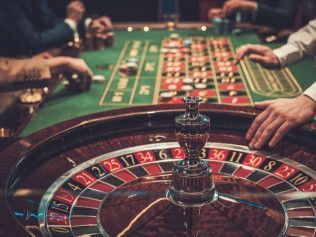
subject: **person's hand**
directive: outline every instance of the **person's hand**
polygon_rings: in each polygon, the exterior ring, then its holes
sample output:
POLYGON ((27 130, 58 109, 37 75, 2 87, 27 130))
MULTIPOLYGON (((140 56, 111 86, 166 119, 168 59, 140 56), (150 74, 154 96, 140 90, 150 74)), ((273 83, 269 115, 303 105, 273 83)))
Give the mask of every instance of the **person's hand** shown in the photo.
POLYGON ((99 34, 105 34, 106 32, 106 27, 102 24, 100 20, 96 19, 94 20, 93 20, 89 26, 88 30, 91 35, 95 36, 99 34))
POLYGON ((113 26, 110 18, 106 16, 104 16, 93 20, 90 25, 89 27, 90 31, 93 35, 100 33, 108 32, 113 30, 113 26))
POLYGON ((249 59, 254 62, 261 64, 264 67, 268 69, 279 69, 281 66, 280 62, 276 55, 274 54, 272 49, 266 46, 262 45, 256 45, 249 44, 241 46, 237 51, 236 54, 236 59, 237 63, 239 61, 246 56, 249 56, 249 59))
POLYGON ((252 1, 242 0, 228 0, 230 1, 226 1, 223 6, 222 13, 223 17, 228 17, 238 10, 244 10, 255 11, 257 7, 257 3, 252 1))
POLYGON ((46 68, 48 68, 52 75, 57 74, 55 75, 63 74, 69 83, 68 88, 73 91, 80 92, 84 91, 89 90, 92 80, 93 73, 92 72, 83 59, 67 57, 57 56, 59 57, 53 57, 45 59, 40 59, 45 65, 46 68))
POLYGON ((107 31, 112 31, 113 29, 113 27, 111 19, 107 16, 103 16, 97 19, 95 20, 98 20, 104 27, 106 32, 107 31))
POLYGON ((91 71, 84 61, 84 60, 76 58, 70 58, 65 66, 64 73, 65 78, 67 79, 69 84, 65 86, 68 90, 76 92, 83 92, 89 90, 92 82, 92 77, 93 75, 91 71))
POLYGON ((67 71, 71 73, 74 73, 87 76, 87 77, 92 78, 93 74, 92 72, 83 59, 58 56, 60 57, 54 57, 46 60, 46 62, 50 70, 54 73, 60 73, 64 71, 67 71))
POLYGON ((297 96, 299 97, 288 99, 281 99, 271 100, 260 102, 255 104, 255 108, 264 109, 264 111, 259 114, 253 122, 246 135, 246 139, 250 141, 249 146, 252 149, 259 149, 269 140, 268 146, 274 147, 290 129, 303 124, 311 120, 315 116, 316 112, 316 102, 308 96, 304 95, 297 96))
POLYGON ((223 13, 222 9, 220 8, 212 8, 210 9, 209 9, 208 13, 208 17, 210 20, 213 19, 217 17, 222 17, 223 13))
POLYGON ((83 3, 81 1, 77 1, 77 0, 69 3, 67 7, 67 18, 71 19, 78 24, 81 20, 85 11, 85 7, 83 3))
POLYGON ((66 65, 65 63, 64 69, 73 73, 74 73, 85 76, 91 79, 92 79, 93 74, 91 70, 87 65, 83 59, 75 58, 67 58, 66 65))

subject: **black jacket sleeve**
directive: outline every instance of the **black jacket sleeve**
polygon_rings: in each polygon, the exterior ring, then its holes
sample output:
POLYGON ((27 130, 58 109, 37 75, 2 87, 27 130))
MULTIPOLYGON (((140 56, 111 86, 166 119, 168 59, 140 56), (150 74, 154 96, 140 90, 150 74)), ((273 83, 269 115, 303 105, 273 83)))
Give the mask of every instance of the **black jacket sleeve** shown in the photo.
POLYGON ((34 25, 19 6, 13 0, 12 3, 5 6, 6 12, 1 12, 0 15, 0 39, 0 54, 11 56, 16 56, 33 54, 54 47, 59 47, 63 44, 73 39, 73 31, 68 25, 61 20, 57 20, 50 15, 47 15, 48 19, 43 19, 43 22, 38 22, 38 25, 34 25), (47 26, 44 21, 50 22, 51 26, 47 26))
POLYGON ((258 24, 271 26, 277 28, 288 28, 293 27, 294 22, 296 13, 297 12, 298 4, 299 4, 297 0, 274 0, 270 1, 258 0, 258 8, 255 17, 254 23, 258 24))

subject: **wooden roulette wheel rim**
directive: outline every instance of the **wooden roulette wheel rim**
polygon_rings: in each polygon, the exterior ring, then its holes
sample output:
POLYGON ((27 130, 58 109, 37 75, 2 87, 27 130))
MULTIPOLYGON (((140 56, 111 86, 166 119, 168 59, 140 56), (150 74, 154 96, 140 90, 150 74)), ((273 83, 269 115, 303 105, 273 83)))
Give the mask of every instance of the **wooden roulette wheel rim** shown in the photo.
MULTIPOLYGON (((114 137, 126 133, 133 133, 143 131, 150 133, 150 131, 168 130, 173 131, 174 121, 175 116, 183 111, 183 105, 158 105, 154 106, 147 106, 122 109, 88 115, 51 126, 20 140, 11 146, 2 153, 0 159, 0 187, 3 191, 0 197, 0 210, 5 217, 0 222, 1 228, 4 233, 10 233, 13 237, 28 233, 25 229, 12 214, 12 210, 8 203, 7 198, 11 191, 23 178, 29 171, 35 168, 38 163, 44 162, 43 157, 45 153, 45 160, 59 153, 78 146, 108 137, 114 137)), ((310 158, 315 157, 315 121, 288 134, 285 139, 285 145, 283 141, 274 149, 264 149, 270 152, 284 155, 302 163, 312 170, 316 169, 315 162, 310 158), (288 142, 295 145, 288 151, 284 148, 288 146, 288 142), (305 154, 301 160, 299 154, 305 154), (288 154, 292 153, 292 157, 288 154)), ((258 112, 250 108, 242 107, 222 106, 205 104, 201 106, 201 112, 211 117, 211 125, 215 130, 222 131, 230 130, 243 135, 249 127, 252 121, 258 112)), ((242 138, 237 142, 242 145, 246 145, 248 143, 242 138)), ((229 141, 230 137, 224 135, 221 141, 229 141)), ((145 141, 139 141, 141 145, 145 141)))

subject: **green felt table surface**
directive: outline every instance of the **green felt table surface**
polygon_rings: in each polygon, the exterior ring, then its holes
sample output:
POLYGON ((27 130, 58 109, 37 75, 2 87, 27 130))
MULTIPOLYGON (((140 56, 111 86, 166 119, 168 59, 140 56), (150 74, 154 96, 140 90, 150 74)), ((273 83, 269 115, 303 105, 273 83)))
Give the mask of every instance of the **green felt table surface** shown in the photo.
MULTIPOLYGON (((125 107, 130 105, 99 105, 100 99, 110 79, 113 68, 105 69, 96 66, 98 65, 107 64, 115 66, 126 41, 141 40, 143 41, 150 40, 150 43, 159 45, 162 40, 171 34, 166 30, 151 30, 147 32, 141 31, 136 31, 130 32, 120 30, 115 32, 115 43, 113 48, 102 49, 104 50, 84 52, 81 57, 84 59, 95 74, 100 74, 105 76, 106 80, 101 83, 94 83, 88 92, 78 94, 67 91, 61 83, 48 99, 21 133, 20 136, 25 136, 51 125, 80 116, 86 115, 92 113, 120 108, 125 107)), ((303 90, 309 87, 315 80, 316 67, 314 59, 308 58, 296 64, 289 67, 294 76, 303 90)), ((243 33, 242 35, 230 35, 234 48, 247 43, 260 43, 255 33, 243 33)), ((175 30, 181 37, 194 36, 212 37, 212 31, 208 30, 204 31, 194 29, 190 30, 175 30)), ((260 101, 274 98, 263 96, 251 91, 251 94, 254 101, 260 101)), ((274 44, 268 46, 275 47, 280 45, 274 44)), ((157 62, 159 57, 157 56, 157 62)))

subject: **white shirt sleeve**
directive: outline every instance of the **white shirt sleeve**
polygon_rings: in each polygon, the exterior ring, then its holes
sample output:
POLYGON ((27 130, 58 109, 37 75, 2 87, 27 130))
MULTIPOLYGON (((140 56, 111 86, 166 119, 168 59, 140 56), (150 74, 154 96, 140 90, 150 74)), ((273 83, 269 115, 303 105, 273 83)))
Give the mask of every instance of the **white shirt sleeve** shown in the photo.
POLYGON ((316 102, 316 82, 314 82, 311 87, 309 87, 305 92, 304 90, 303 94, 308 96, 316 102))
POLYGON ((310 21, 308 25, 302 28, 290 36, 287 43, 279 48, 275 49, 274 53, 278 58, 280 62, 282 67, 289 65, 298 61, 304 57, 308 55, 316 55, 316 18, 315 20, 310 21))
POLYGON ((92 22, 92 18, 86 18, 84 22, 86 32, 87 30, 88 32, 88 29, 90 25, 92 22))

